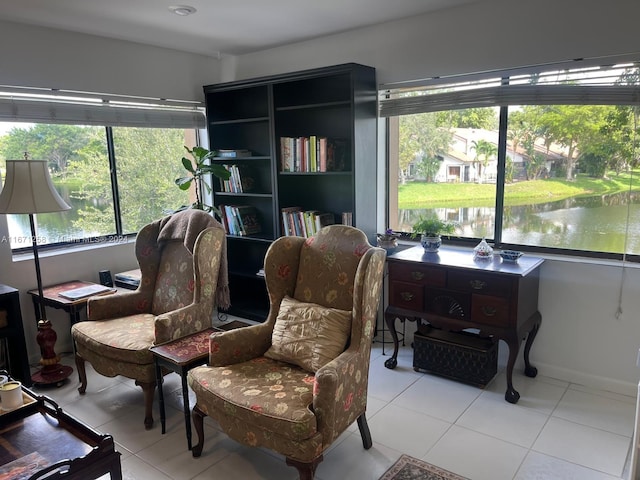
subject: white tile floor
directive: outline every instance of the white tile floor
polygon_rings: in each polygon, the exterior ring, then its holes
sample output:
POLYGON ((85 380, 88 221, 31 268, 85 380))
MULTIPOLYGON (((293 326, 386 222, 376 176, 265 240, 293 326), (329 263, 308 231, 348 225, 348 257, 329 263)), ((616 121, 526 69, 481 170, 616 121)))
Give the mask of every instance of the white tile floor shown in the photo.
MULTIPOLYGON (((499 368, 499 373, 484 390, 413 370, 411 347, 401 347, 397 369, 391 371, 383 366, 391 348, 382 356, 381 344, 375 343, 372 350, 367 416, 374 444, 369 451, 363 449, 357 427, 353 426, 338 439, 326 454, 316 473, 316 480, 377 480, 404 452, 474 480, 525 480, 529 479, 596 480, 627 478, 629 453, 635 414, 635 398, 587 388, 538 375, 534 380, 514 371, 514 385, 522 397, 516 406, 503 401, 506 384, 503 364, 499 368)), ((162 436, 157 405, 153 430, 146 431, 143 426, 142 391, 123 376, 112 379, 99 376, 88 366, 88 388, 85 396, 77 394, 77 371, 61 388, 40 388, 36 390, 53 398, 67 411, 100 431, 112 433, 121 453, 124 477, 128 480, 155 480, 256 479, 293 480, 297 478, 296 470, 286 466, 281 456, 266 450, 243 447, 220 433, 210 419, 205 420, 205 445, 202 457, 194 459, 187 450, 179 375, 171 374, 166 377, 164 389, 167 406, 167 433, 162 436)), ((74 366, 71 355, 65 355, 62 362, 74 366)), ((191 394, 191 407, 196 398, 191 394)))

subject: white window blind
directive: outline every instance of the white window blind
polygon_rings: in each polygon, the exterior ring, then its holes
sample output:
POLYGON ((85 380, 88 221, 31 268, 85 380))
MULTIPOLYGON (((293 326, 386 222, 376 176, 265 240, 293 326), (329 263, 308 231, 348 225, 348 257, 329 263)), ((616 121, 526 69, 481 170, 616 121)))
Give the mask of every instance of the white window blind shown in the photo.
POLYGON ((98 95, 79 92, 66 92, 41 89, 34 90, 17 87, 0 86, 0 121, 61 124, 115 126, 129 127, 200 129, 206 126, 204 111, 200 103, 171 100, 127 97, 108 95, 98 95))
POLYGON ((611 105, 631 105, 640 103, 640 80, 634 72, 640 62, 589 68, 560 70, 512 76, 507 79, 496 77, 473 81, 449 83, 442 83, 441 79, 419 86, 384 89, 380 93, 380 117, 386 117, 449 110, 516 105, 583 105, 588 104, 611 105))

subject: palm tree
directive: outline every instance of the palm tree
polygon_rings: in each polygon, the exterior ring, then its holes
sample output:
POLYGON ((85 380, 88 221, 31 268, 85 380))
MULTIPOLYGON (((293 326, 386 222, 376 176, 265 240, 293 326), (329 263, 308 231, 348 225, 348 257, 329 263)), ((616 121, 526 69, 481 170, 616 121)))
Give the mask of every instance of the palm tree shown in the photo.
POLYGON ((489 161, 491 157, 497 155, 498 150, 496 145, 490 142, 483 139, 476 141, 472 141, 472 145, 475 151, 475 157, 474 161, 478 164, 478 179, 479 183, 482 183, 482 176, 483 170, 479 167, 481 166, 485 169, 487 168, 489 161))

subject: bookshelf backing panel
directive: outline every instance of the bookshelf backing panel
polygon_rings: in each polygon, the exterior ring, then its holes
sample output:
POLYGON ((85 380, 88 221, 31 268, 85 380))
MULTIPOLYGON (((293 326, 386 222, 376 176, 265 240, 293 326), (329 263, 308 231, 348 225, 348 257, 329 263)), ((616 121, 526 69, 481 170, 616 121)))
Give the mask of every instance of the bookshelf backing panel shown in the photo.
POLYGON ((271 138, 268 119, 264 119, 259 121, 252 121, 228 123, 210 124, 210 148, 214 150, 227 149, 231 150, 236 149, 246 149, 251 151, 253 155, 262 156, 271 156, 271 138))
POLYGON ((274 84, 274 104, 276 109, 286 107, 345 101, 351 100, 351 73, 346 73, 331 75, 322 75, 322 73, 305 78, 274 84))
POLYGON ((210 122, 239 120, 263 117, 269 117, 269 111, 267 85, 260 85, 256 87, 223 89, 217 92, 209 92, 206 96, 206 103, 207 117, 210 122))

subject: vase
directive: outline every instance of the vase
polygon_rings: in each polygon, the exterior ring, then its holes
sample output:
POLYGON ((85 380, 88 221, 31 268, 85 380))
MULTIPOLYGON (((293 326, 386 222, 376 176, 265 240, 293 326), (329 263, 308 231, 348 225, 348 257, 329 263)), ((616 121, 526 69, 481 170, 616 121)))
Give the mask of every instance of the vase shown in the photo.
POLYGON ((395 237, 384 239, 386 238, 377 237, 377 246, 382 248, 386 250, 388 256, 389 255, 396 251, 398 245, 397 238, 393 238, 395 237))
POLYGON ((433 236, 428 236, 423 234, 421 237, 421 244, 424 249, 425 253, 434 253, 438 251, 442 243, 441 235, 433 236))

